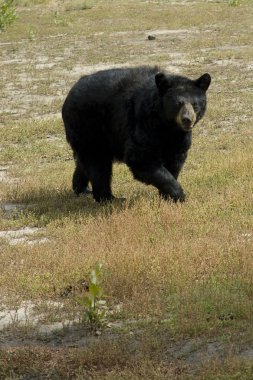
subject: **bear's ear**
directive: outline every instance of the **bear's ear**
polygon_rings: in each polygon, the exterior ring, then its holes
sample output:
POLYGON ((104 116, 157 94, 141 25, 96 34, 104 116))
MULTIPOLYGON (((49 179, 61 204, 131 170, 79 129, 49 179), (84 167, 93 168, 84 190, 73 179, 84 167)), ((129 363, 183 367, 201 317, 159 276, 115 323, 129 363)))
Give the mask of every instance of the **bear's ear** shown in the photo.
POLYGON ((155 79, 156 85, 158 89, 161 94, 164 94, 171 85, 168 80, 168 79, 165 74, 159 72, 155 75, 155 79))
POLYGON ((195 81, 195 82, 197 86, 198 87, 204 91, 207 91, 208 87, 209 88, 211 81, 211 76, 207 73, 206 73, 203 75, 195 81))

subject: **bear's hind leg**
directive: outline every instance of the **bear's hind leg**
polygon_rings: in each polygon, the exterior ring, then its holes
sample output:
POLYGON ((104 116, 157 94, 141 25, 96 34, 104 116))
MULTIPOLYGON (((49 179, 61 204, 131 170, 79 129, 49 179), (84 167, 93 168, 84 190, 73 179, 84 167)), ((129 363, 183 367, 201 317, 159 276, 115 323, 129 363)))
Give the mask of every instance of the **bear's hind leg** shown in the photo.
POLYGON ((79 159, 78 159, 77 155, 74 154, 75 162, 76 162, 76 166, 75 170, 73 174, 72 183, 72 187, 74 192, 77 196, 82 193, 84 194, 88 194, 92 192, 88 188, 88 186, 89 180, 81 164, 79 159))

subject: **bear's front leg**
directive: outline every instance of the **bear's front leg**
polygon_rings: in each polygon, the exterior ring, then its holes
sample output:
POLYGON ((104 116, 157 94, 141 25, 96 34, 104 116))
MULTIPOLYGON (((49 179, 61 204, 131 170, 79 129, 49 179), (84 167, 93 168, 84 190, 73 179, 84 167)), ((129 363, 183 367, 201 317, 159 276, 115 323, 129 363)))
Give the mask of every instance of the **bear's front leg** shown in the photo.
POLYGON ((159 194, 165 199, 171 199, 176 202, 178 201, 183 202, 185 199, 185 195, 183 189, 179 183, 174 177, 163 165, 157 166, 153 166, 142 168, 131 165, 130 168, 133 174, 136 179, 149 185, 153 185, 159 190, 159 194))

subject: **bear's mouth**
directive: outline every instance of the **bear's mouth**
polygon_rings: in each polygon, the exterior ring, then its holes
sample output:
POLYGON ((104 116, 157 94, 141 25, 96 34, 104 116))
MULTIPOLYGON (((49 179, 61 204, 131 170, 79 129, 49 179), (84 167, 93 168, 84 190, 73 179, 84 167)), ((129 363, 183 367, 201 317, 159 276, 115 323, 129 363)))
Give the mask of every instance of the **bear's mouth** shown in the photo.
POLYGON ((189 119, 191 118, 186 117, 182 119, 182 126, 184 130, 188 131, 192 129, 194 124, 193 120, 189 119))

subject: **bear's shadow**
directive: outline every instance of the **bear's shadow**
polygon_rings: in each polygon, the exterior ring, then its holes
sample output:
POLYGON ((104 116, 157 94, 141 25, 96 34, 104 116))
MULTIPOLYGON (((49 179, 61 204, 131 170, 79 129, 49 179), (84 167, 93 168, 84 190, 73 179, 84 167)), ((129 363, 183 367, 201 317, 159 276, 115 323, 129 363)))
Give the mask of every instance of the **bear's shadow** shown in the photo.
POLYGON ((127 198, 119 196, 111 202, 99 203, 95 202, 91 194, 81 194, 77 196, 70 190, 52 192, 51 190, 35 191, 30 192, 29 195, 11 201, 5 201, 9 208, 5 210, 5 204, 1 204, 5 218, 18 218, 21 214, 31 220, 36 219, 37 226, 45 226, 53 221, 68 217, 73 220, 91 216, 94 217, 102 216, 106 217, 115 212, 120 212, 128 208, 132 208, 141 198, 145 197, 145 189, 143 189, 127 196, 127 198), (10 204, 14 207, 9 207, 10 204))

